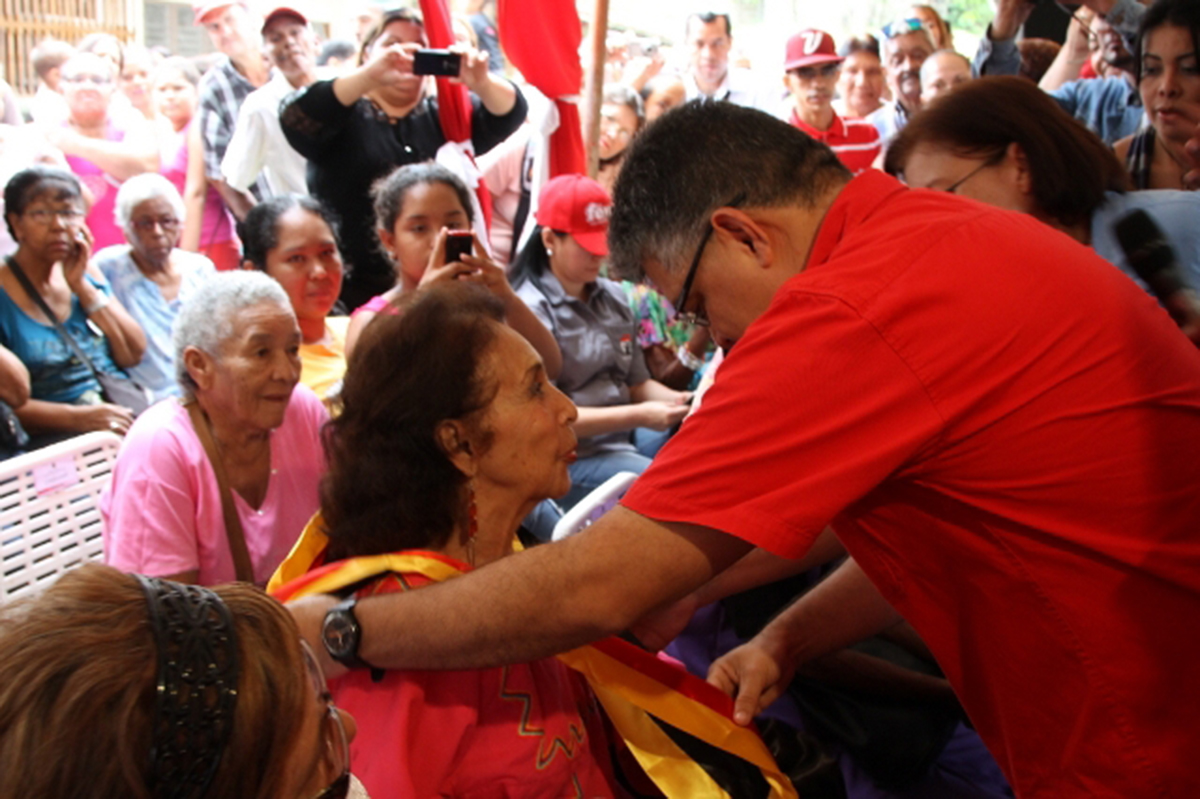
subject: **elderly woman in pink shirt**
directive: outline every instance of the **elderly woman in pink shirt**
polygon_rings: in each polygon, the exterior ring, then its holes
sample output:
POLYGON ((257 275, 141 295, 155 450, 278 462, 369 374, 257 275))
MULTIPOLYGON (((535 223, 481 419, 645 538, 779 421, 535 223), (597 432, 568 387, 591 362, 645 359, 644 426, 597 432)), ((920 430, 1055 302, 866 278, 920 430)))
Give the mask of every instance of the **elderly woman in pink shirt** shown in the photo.
POLYGON ((164 400, 143 413, 130 430, 117 461, 111 486, 102 498, 106 561, 117 568, 190 583, 215 584, 238 579, 265 584, 319 506, 318 483, 326 467, 319 433, 328 416, 323 404, 299 382, 301 335, 288 298, 276 282, 260 272, 229 272, 215 276, 195 292, 181 311, 174 330, 175 363, 184 397, 164 400))

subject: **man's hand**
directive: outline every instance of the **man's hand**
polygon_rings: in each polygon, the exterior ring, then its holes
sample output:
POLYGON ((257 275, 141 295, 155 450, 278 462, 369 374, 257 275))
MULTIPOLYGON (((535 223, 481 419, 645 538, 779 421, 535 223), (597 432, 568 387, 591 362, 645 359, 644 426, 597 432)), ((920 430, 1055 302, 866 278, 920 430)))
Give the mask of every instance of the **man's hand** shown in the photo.
POLYGON ((319 594, 304 597, 288 603, 284 606, 291 613, 303 640, 307 642, 318 660, 326 679, 330 679, 347 673, 348 669, 330 658, 323 643, 321 632, 325 615, 339 600, 334 596, 319 594))
POLYGON ((651 611, 631 627, 630 631, 644 647, 652 651, 660 651, 678 636, 687 626, 698 607, 698 602, 694 592, 677 601, 651 611))
POLYGON ((1017 34, 1032 12, 1035 6, 1030 0, 998 0, 996 14, 987 32, 988 38, 994 41, 1013 39, 1017 34))
POLYGON ((777 699, 790 683, 794 675, 795 667, 785 653, 784 649, 772 643, 772 638, 761 633, 754 639, 732 650, 713 663, 708 674, 708 682, 735 699, 735 708, 733 718, 736 723, 743 726, 748 725, 754 717, 777 699))
POLYGON ((1184 334, 1194 343, 1200 346, 1200 299, 1192 289, 1185 288, 1175 292, 1163 300, 1164 306, 1184 334))

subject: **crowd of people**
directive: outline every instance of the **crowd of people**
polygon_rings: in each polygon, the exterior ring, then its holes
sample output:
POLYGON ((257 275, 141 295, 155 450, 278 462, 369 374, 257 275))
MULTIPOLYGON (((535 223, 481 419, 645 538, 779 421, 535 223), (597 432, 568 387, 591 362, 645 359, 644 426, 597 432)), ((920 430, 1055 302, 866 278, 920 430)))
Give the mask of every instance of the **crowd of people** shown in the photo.
MULTIPOLYGON (((1088 0, 1072 14, 1064 44, 1020 36, 1034 4, 1000 0, 974 55, 956 52, 952 27, 931 6, 913 5, 879 31, 843 38, 809 27, 780 38, 774 75, 739 54, 729 13, 688 14, 677 45, 609 32, 595 175, 546 175, 542 95, 506 64, 490 2, 452 19, 454 74, 437 81, 418 66, 431 34, 414 8, 368 13, 356 42, 320 42, 304 13, 281 5, 260 18, 241 0, 196 0, 192 12, 218 52, 193 60, 94 34, 74 44, 47 39, 32 52, 40 87, 25 103, 5 91, 0 153, 7 238, 0 244, 0 455, 10 457, 96 430, 123 438, 110 485, 100 498, 106 564, 80 567, 38 597, 0 609, 0 796, 147 795, 319 797, 747 795, 832 799, 1195 796, 1200 788, 1188 628, 1200 619, 1200 41, 1197 0, 1088 0), (658 706, 629 705, 660 667, 687 671, 732 696, 717 745, 658 706), (617 507, 561 541, 563 515, 622 472, 639 476, 617 507), (754 718, 772 754, 732 744, 754 718), (460 108, 465 137, 446 129, 446 108, 460 108), (639 662, 621 635, 660 655, 639 662)), ((704 693, 669 676, 653 684, 677 699, 704 693)))

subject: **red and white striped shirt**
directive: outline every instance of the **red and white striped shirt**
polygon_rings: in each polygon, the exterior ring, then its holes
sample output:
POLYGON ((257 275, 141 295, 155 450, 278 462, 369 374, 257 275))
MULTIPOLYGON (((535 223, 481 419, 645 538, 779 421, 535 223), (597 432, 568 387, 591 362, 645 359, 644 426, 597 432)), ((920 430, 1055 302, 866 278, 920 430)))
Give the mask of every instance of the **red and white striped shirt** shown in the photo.
POLYGON ((871 167, 883 147, 877 130, 873 125, 860 118, 843 118, 834 113, 832 122, 827 130, 823 131, 818 130, 801 121, 793 108, 788 122, 811 137, 828 145, 847 168, 856 175, 871 167))

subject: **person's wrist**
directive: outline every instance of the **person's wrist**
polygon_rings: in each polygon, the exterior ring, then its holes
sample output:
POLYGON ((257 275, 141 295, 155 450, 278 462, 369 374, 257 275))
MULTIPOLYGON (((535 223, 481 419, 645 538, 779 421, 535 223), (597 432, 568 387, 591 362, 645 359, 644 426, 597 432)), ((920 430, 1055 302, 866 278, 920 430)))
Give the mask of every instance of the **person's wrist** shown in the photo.
POLYGON ((110 304, 110 297, 104 293, 92 290, 96 297, 89 302, 80 296, 83 313, 89 317, 102 310, 110 304))

